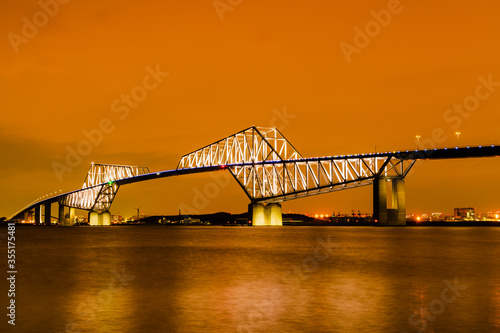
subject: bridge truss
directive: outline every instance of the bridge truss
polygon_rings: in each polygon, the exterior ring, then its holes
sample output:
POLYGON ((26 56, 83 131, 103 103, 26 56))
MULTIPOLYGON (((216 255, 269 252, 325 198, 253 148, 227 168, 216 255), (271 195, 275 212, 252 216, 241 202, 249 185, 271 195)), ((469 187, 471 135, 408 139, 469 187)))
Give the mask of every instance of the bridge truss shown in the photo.
POLYGON ((114 181, 122 179, 130 178, 149 173, 149 169, 145 167, 102 164, 96 164, 92 163, 90 167, 81 190, 73 192, 59 198, 59 204, 65 206, 98 212, 109 211, 112 203, 118 191, 119 185, 114 181))
POLYGON ((253 126, 214 143, 206 146, 183 156, 176 169, 195 168, 229 164, 254 163, 287 159, 297 159, 302 157, 298 152, 281 133, 277 128, 271 128, 257 127, 253 126))
POLYGON ((304 158, 282 134, 275 128, 251 127, 212 144, 199 149, 182 157, 178 165, 177 169, 185 169, 215 166, 226 166, 252 202, 280 202, 297 198, 372 184, 375 177, 392 178, 404 178, 416 161, 405 159, 401 154, 395 153, 380 156, 376 154, 310 158, 304 158))

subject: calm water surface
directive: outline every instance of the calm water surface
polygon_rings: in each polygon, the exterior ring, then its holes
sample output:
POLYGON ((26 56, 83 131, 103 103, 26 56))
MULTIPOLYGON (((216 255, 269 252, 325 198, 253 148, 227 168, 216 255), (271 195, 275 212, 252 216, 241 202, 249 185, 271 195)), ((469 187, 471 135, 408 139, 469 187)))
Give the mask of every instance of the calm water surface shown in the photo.
POLYGON ((500 332, 500 228, 480 227, 455 228, 435 227, 378 228, 370 227, 197 227, 130 226, 126 227, 75 227, 71 228, 17 227, 17 317, 15 331, 23 332, 416 332, 422 328, 421 332, 500 332))

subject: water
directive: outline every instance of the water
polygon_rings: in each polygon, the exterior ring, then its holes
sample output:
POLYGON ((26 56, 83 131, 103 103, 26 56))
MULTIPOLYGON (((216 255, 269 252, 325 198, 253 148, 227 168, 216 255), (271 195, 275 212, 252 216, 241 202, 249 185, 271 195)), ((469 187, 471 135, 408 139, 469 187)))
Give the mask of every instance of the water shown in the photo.
MULTIPOLYGON (((125 227, 75 227, 71 228, 17 227, 17 314, 15 331, 22 332, 415 332, 426 325, 424 332, 500 332, 500 228, 484 227, 417 227, 395 228, 357 227, 196 227, 129 226, 125 227)), ((4 316, 2 326, 12 330, 4 316)))

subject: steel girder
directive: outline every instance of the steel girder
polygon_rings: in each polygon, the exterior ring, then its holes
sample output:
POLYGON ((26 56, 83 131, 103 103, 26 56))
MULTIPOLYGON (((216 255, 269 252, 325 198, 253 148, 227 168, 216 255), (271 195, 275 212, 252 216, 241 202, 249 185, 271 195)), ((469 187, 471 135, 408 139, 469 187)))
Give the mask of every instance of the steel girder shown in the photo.
POLYGON ((244 130, 183 156, 176 169, 194 168, 198 167, 222 165, 241 163, 271 161, 293 159, 297 159, 302 157, 298 152, 281 133, 278 129, 253 126, 244 130))
POLYGON ((73 192, 65 196, 59 197, 59 204, 70 207, 100 212, 109 211, 112 203, 119 189, 119 185, 115 183, 116 180, 128 178, 149 173, 149 169, 145 167, 129 166, 105 164, 96 164, 92 163, 90 167, 81 190, 73 192))
POLYGON ((183 156, 178 165, 177 169, 187 169, 221 165, 226 166, 250 199, 251 201, 278 202, 323 193, 372 184, 375 177, 394 178, 404 178, 414 164, 413 160, 407 161, 394 155, 376 157, 331 157, 304 159, 288 140, 275 128, 251 127, 242 131, 183 156))
POLYGON ((96 164, 92 163, 90 167, 86 177, 82 188, 85 189, 96 185, 101 184, 120 179, 133 177, 139 175, 149 173, 148 167, 128 166, 121 165, 103 164, 96 164))
POLYGON ((241 165, 231 165, 227 167, 252 201, 275 202, 280 202, 293 199, 373 184, 374 178, 404 178, 408 173, 415 162, 411 160, 401 160, 392 156, 382 157, 344 158, 333 157, 293 160, 287 160, 279 162, 264 162, 241 165))

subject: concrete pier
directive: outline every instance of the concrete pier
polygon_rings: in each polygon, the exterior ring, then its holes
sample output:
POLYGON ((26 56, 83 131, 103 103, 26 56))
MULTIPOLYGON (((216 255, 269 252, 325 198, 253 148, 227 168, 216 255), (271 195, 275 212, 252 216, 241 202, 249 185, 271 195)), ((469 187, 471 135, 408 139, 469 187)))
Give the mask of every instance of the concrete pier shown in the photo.
POLYGON ((386 179, 382 178, 375 178, 373 184, 373 218, 374 222, 383 223, 387 223, 387 206, 386 183, 386 179))
POLYGON ((109 212, 104 212, 99 214, 100 215, 99 218, 101 223, 99 224, 105 226, 110 226, 111 224, 111 213, 109 212))
POLYGON ((104 212, 100 213, 96 212, 89 212, 89 225, 94 226, 110 226, 111 224, 111 213, 109 212, 104 212))
POLYGON ((99 214, 100 213, 91 211, 88 215, 88 221, 90 226, 97 226, 99 221, 99 214))
POLYGON ((42 219, 41 214, 41 206, 39 205, 35 207, 35 225, 40 225, 42 219))
POLYGON ((386 186, 387 178, 375 178, 373 185, 373 219, 380 225, 406 225, 406 215, 405 192, 405 188, 404 179, 391 179, 392 185, 392 194, 391 199, 392 205, 390 209, 387 208, 387 191, 386 186))
POLYGON ((282 208, 281 204, 277 203, 270 203, 265 207, 266 219, 268 223, 267 225, 276 226, 282 226, 282 208))
POLYGON ((44 205, 44 221, 45 225, 51 226, 51 204, 49 203, 44 205))
POLYGON ((282 226, 282 208, 281 204, 277 203, 271 203, 266 205, 259 203, 250 203, 249 206, 249 215, 251 216, 252 226, 282 226))
POLYGON ((59 225, 62 226, 66 226, 68 221, 67 220, 65 216, 65 206, 63 205, 59 205, 58 214, 59 225))
POLYGON ((393 205, 392 209, 397 209, 397 225, 406 225, 406 209, 405 188, 405 184, 404 179, 394 179, 392 181, 393 205))
POLYGON ((249 211, 249 215, 251 219, 253 227, 254 226, 261 226, 266 225, 265 222, 265 207, 263 204, 257 203, 250 203, 248 207, 249 211))
POLYGON ((59 205, 59 220, 60 226, 73 226, 74 224, 74 219, 75 209, 71 207, 69 209, 69 213, 65 213, 65 206, 63 205, 59 205))
POLYGON ((71 207, 69 209, 69 217, 68 224, 69 226, 73 226, 74 225, 75 213, 75 208, 71 207))

